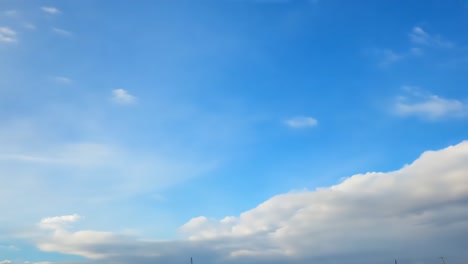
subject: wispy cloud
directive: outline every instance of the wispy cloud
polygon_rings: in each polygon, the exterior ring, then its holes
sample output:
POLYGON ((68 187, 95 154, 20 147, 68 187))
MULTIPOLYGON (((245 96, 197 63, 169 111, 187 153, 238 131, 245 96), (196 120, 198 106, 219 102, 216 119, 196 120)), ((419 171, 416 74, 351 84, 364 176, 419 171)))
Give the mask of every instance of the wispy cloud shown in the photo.
POLYGON ((17 33, 15 31, 8 27, 0 27, 0 42, 11 43, 15 42, 17 41, 16 37, 17 33))
POLYGON ((25 23, 24 26, 26 28, 32 30, 36 29, 36 26, 34 24, 30 23, 25 23))
POLYGON ((409 34, 410 41, 414 44, 421 45, 443 48, 451 48, 455 45, 451 42, 442 38, 441 36, 437 35, 431 35, 421 28, 422 27, 415 26, 409 34))
POLYGON ((454 44, 438 35, 434 36, 429 34, 420 27, 414 27, 409 34, 410 42, 414 46, 406 50, 400 51, 396 51, 392 49, 375 49, 372 54, 374 56, 380 61, 379 66, 387 66, 401 61, 410 58, 418 57, 424 55, 424 51, 423 46, 428 47, 449 48, 454 47, 454 44))
POLYGON ((128 93, 126 90, 122 89, 116 89, 112 91, 112 101, 113 101, 118 104, 129 105, 129 104, 133 104, 136 102, 137 98, 134 96, 128 93))
POLYGON ((3 11, 2 14, 4 14, 6 16, 13 17, 18 15, 18 11, 16 10, 5 10, 7 11, 3 11))
POLYGON ((61 12, 60 10, 54 7, 48 6, 45 6, 41 7, 41 10, 47 13, 52 14, 60 14, 61 12))
POLYGON ((389 65, 399 61, 406 57, 406 55, 402 54, 400 54, 390 49, 385 49, 378 52, 381 60, 380 65, 383 66, 389 65))
POLYGON ((432 120, 440 120, 444 118, 457 117, 464 117, 468 115, 468 105, 460 100, 444 98, 427 92, 416 87, 408 86, 404 86, 405 94, 398 96, 393 105, 393 111, 400 116, 415 116, 432 120))
POLYGON ((377 49, 374 53, 377 58, 380 62, 379 65, 382 66, 388 66, 406 59, 414 57, 422 56, 424 53, 423 49, 415 47, 413 47, 406 51, 397 52, 397 51, 390 49, 377 49))
POLYGON ((318 122, 315 118, 311 117, 303 116, 298 116, 300 117, 296 117, 286 120, 285 123, 286 125, 292 128, 298 128, 313 127, 317 125, 319 123, 318 122))
POLYGON ((59 28, 54 27, 53 29, 52 27, 52 31, 56 33, 57 34, 68 37, 71 37, 73 34, 69 31, 59 28))
POLYGON ((18 247, 11 245, 0 245, 0 252, 1 250, 14 251, 18 251, 19 249, 18 247))
POLYGON ((55 83, 67 85, 72 83, 73 81, 69 78, 62 76, 53 76, 51 77, 50 77, 52 81, 57 82, 55 83))

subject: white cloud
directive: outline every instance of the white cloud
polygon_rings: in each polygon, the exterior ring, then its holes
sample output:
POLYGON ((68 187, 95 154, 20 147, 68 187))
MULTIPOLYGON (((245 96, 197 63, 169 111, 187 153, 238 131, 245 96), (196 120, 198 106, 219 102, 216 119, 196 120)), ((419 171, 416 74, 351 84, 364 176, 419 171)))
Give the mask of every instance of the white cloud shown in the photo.
POLYGON ((69 31, 59 28, 54 27, 53 29, 52 27, 52 31, 60 35, 68 37, 72 36, 73 34, 69 31))
POLYGON ((79 215, 75 214, 71 215, 69 215, 54 217, 49 217, 42 219, 40 223, 39 224, 40 227, 46 229, 56 229, 54 230, 63 229, 68 224, 74 222, 76 222, 80 217, 79 215))
POLYGON ((393 104, 393 111, 397 114, 403 116, 416 116, 432 120, 438 120, 443 118, 458 117, 465 117, 468 113, 468 106, 467 104, 455 99, 448 99, 422 91, 414 87, 404 87, 407 93, 398 97, 393 104))
POLYGON ((115 103, 122 104, 132 104, 136 102, 137 98, 134 96, 128 93, 126 90, 122 89, 116 89, 112 91, 112 99, 115 103))
POLYGON ((41 6, 41 10, 47 13, 52 14, 60 14, 61 12, 60 10, 54 7, 43 6, 42 8, 41 6))
POLYGON ((452 42, 445 40, 440 36, 436 35, 436 36, 431 35, 424 30, 420 27, 414 27, 409 35, 410 39, 411 42, 415 44, 435 47, 446 48, 451 48, 455 45, 452 42))
POLYGON ((465 246, 468 242, 468 209, 468 140, 441 150, 425 152, 414 162, 398 170, 384 173, 373 172, 351 176, 339 184, 326 188, 320 188, 314 191, 293 192, 275 196, 256 207, 237 216, 230 216, 218 221, 203 216, 194 218, 180 228, 181 232, 188 236, 188 240, 166 241, 151 241, 112 233, 86 230, 71 232, 61 226, 50 230, 34 241, 41 250, 82 256, 92 259, 99 259, 115 263, 125 263, 131 259, 133 263, 174 262, 179 261, 181 252, 188 256, 201 255, 204 263, 299 263, 316 258, 327 259, 327 263, 342 263, 344 258, 349 263, 358 263, 364 260, 382 263, 394 257, 415 259, 434 254, 441 254, 460 257, 458 262, 454 258, 452 263, 463 263, 468 257, 465 246))
POLYGON ((11 260, 2 260, 4 261, 0 261, 0 264, 8 264, 12 263, 11 260))
POLYGON ((10 28, 6 27, 0 27, 0 42, 12 43, 17 41, 16 36, 17 35, 15 31, 10 28))
POLYGON ((309 117, 301 116, 299 117, 295 117, 285 121, 285 124, 290 127, 295 128, 299 128, 312 127, 317 125, 318 123, 318 122, 315 118, 309 117))

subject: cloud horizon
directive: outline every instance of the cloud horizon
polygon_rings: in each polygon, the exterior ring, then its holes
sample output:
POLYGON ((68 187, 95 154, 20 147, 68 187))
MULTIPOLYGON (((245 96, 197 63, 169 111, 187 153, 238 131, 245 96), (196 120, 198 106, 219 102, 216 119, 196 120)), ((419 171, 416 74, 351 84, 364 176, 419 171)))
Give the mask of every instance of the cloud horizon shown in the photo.
POLYGON ((45 218, 38 224, 43 233, 34 240, 38 248, 45 251, 77 255, 93 260, 123 263, 132 259, 136 263, 180 259, 181 252, 187 252, 186 257, 194 255, 203 263, 216 263, 220 261, 234 263, 274 262, 279 259, 294 262, 320 258, 328 259, 328 263, 342 262, 341 256, 351 262, 367 257, 377 259, 380 254, 382 264, 392 256, 405 258, 430 256, 431 254, 452 255, 468 242, 466 234, 468 227, 468 212, 464 211, 468 201, 468 141, 436 151, 426 151, 418 159, 396 171, 386 172, 372 172, 354 175, 333 186, 309 191, 291 192, 274 196, 256 207, 237 216, 230 216, 217 220, 204 216, 193 218, 179 229, 186 239, 160 241, 140 239, 134 236, 90 230, 71 231, 69 225, 80 217, 76 215, 45 218))

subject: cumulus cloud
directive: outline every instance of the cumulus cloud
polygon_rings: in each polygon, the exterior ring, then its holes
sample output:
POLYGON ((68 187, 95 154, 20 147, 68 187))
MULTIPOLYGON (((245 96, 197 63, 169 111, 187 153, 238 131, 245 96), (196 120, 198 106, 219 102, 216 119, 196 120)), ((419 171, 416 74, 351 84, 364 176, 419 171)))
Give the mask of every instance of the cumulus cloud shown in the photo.
POLYGON ((116 89, 112 91, 112 101, 113 101, 118 104, 128 105, 131 104, 135 103, 137 98, 134 96, 128 93, 126 90, 122 89, 116 89))
POLYGON ((48 6, 45 6, 41 7, 41 10, 49 14, 54 14, 52 15, 59 14, 62 12, 60 10, 54 7, 48 6))
POLYGON ((431 35, 421 28, 416 26, 412 30, 409 34, 410 41, 415 44, 442 48, 451 48, 455 45, 453 43, 449 41, 442 38, 441 36, 437 35, 431 35))
POLYGON ((15 31, 8 27, 0 27, 0 42, 11 43, 15 42, 17 41, 16 37, 17 33, 15 31))
POLYGON ((286 125, 292 128, 299 128, 312 127, 317 125, 318 123, 318 121, 314 118, 313 117, 299 116, 300 117, 296 117, 286 120, 285 123, 286 125))
MULTIPOLYGON (((464 263, 468 256, 464 248, 468 241, 468 157, 468 140, 441 150, 424 152, 416 161, 398 170, 389 172, 376 172, 354 175, 336 185, 311 191, 293 192, 275 196, 256 207, 237 216, 229 216, 217 221, 204 216, 194 218, 181 227, 180 231, 186 236, 187 240, 161 241, 144 240, 112 233, 85 230, 72 232, 59 225, 35 241, 41 250, 71 254, 117 263, 124 263, 132 260, 133 263, 178 262, 186 256, 196 256, 202 258, 204 263, 302 263, 306 261, 325 259, 329 263, 357 263, 363 260, 380 263, 390 262, 394 257, 417 259, 422 256, 445 254, 459 257, 452 259, 453 263, 464 263)), ((63 217, 54 218, 53 223, 62 222, 63 217)))
POLYGON ((405 86, 406 94, 396 98, 393 107, 395 113, 402 116, 415 116, 432 120, 439 120, 443 118, 458 117, 464 117, 468 115, 468 108, 467 104, 459 100, 440 97, 421 90, 416 87, 405 86))

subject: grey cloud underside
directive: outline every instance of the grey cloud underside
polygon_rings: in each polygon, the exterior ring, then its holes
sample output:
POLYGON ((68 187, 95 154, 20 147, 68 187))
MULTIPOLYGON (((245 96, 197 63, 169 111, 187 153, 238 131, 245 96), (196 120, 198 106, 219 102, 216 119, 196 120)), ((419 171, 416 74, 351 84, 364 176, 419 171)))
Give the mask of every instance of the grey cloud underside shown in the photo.
POLYGON ((334 186, 315 190, 278 195, 237 217, 227 217, 219 221, 203 217, 194 218, 179 229, 188 239, 172 241, 149 241, 117 234, 92 231, 71 232, 59 225, 44 231, 35 241, 40 250, 80 255, 90 259, 110 263, 186 263, 191 255, 199 263, 302 263, 306 261, 319 261, 327 263, 388 263, 396 257, 412 263, 437 263, 437 256, 448 256, 452 263, 465 263, 468 258, 465 247, 468 243, 468 141, 441 150, 426 152, 413 163, 393 172, 355 175, 334 186))

